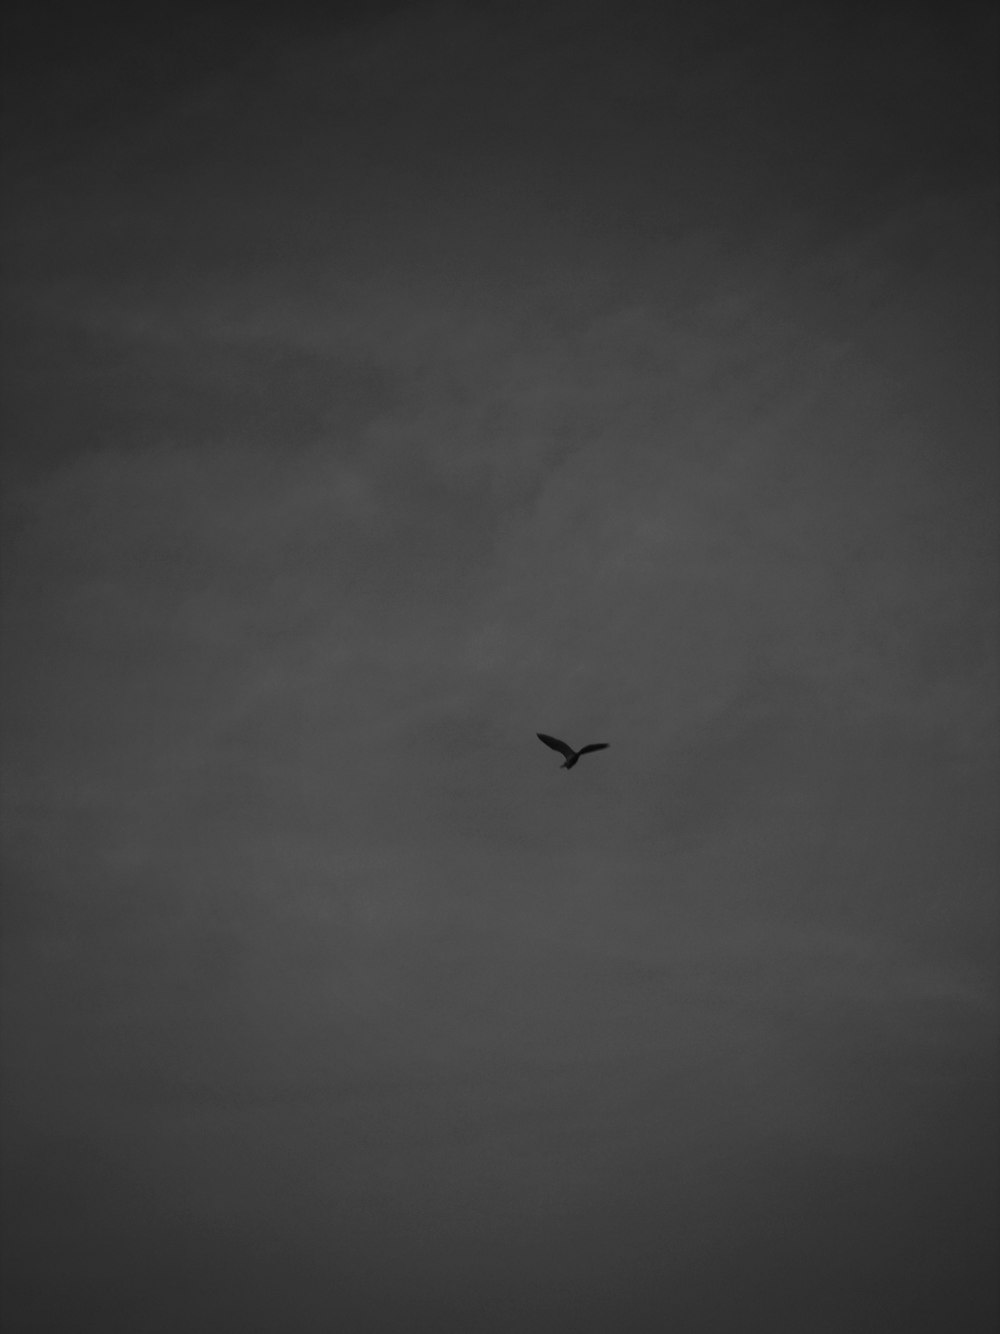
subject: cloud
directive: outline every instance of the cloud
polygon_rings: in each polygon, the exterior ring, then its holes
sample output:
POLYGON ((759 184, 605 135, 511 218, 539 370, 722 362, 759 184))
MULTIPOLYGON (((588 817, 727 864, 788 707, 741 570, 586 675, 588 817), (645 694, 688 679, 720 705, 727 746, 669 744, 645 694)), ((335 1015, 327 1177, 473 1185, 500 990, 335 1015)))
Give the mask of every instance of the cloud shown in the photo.
POLYGON ((133 1272, 196 1248, 218 1280, 252 1249, 271 1292, 314 1262, 306 1230, 404 1294, 410 1281, 468 1327, 453 1272, 500 1300, 545 1303, 561 1283, 590 1300, 656 1302, 666 1235, 675 1309, 703 1311, 718 1277, 764 1274, 795 1328, 814 1327, 812 1298, 772 1273, 753 1239, 804 1274, 858 1273, 873 1237, 905 1235, 901 1256, 926 1253, 925 1220, 963 1217, 982 1150, 993 1072, 995 581, 995 336, 989 203, 972 91, 953 118, 963 41, 941 54, 921 27, 896 71, 893 24, 873 37, 823 8, 735 33, 727 5, 685 17, 669 50, 624 16, 474 15, 422 6, 373 24, 292 33, 199 75, 128 124, 100 115, 69 154, 15 180, 7 368, 13 421, 4 506, 5 1018, 8 1104, 36 1163, 72 1135, 89 1162, 109 1153, 106 1254, 145 1209, 133 1272), (537 730, 612 743, 600 761, 563 774, 534 738, 537 730))

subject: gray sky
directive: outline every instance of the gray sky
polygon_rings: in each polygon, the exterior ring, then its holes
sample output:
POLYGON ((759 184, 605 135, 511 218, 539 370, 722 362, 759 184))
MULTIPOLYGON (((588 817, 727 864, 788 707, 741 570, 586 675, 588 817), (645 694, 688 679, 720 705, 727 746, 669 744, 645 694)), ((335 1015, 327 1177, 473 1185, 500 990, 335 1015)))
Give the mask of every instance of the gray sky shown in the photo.
POLYGON ((8 46, 4 228, 3 832, 4 1310, 8 1330, 203 1331, 609 1331, 979 1334, 996 1320, 998 489, 995 15, 990 5, 691 4, 656 22, 638 5, 356 5, 333 20, 296 6, 52 22, 30 6, 8 46), (535 731, 612 745, 566 774, 535 731))

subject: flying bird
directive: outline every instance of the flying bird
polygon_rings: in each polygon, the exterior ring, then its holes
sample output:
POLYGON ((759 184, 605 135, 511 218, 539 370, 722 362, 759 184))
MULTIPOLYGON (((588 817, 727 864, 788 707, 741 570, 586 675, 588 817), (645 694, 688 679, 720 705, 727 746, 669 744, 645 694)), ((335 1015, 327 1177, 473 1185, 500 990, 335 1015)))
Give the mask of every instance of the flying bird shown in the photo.
POLYGON ((538 737, 543 743, 562 754, 565 758, 562 768, 567 770, 572 768, 578 761, 581 756, 587 753, 608 748, 609 743, 595 743, 587 745, 577 751, 561 740, 545 734, 537 733, 538 737))

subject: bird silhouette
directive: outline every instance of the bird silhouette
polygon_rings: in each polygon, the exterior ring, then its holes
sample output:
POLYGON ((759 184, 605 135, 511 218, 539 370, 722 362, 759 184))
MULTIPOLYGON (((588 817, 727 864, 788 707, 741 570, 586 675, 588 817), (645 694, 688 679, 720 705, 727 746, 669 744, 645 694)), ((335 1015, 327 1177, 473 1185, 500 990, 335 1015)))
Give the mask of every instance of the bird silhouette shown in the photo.
POLYGON ((581 756, 587 753, 608 748, 609 743, 595 743, 587 745, 577 751, 563 741, 546 734, 538 733, 538 737, 543 743, 562 754, 565 758, 562 768, 567 770, 572 768, 578 761, 581 756))

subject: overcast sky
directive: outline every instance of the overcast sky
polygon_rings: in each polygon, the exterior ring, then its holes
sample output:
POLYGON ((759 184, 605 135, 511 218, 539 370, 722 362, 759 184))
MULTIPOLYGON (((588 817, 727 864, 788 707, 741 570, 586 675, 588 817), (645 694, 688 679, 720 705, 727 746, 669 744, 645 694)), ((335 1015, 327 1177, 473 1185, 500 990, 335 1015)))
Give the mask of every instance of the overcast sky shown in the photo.
POLYGON ((353 5, 324 18, 302 7, 213 6, 61 20, 34 4, 6 22, 3 360, 4 1306, 7 1330, 164 1334, 372 1332, 772 1334, 986 1334, 996 1320, 998 487, 995 8, 987 4, 697 3, 649 7, 598 3, 353 5), (535 732, 611 744, 565 773, 535 732))

